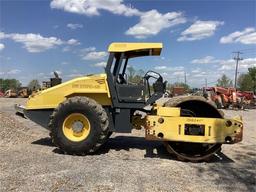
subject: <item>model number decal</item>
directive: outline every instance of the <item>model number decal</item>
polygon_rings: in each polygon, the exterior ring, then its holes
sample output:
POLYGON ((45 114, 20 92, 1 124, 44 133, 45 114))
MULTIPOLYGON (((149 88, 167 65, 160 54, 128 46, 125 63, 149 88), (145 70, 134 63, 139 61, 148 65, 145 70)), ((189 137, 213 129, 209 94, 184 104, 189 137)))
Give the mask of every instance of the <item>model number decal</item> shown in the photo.
POLYGON ((72 88, 76 88, 87 89, 99 89, 100 87, 100 85, 96 85, 82 84, 72 84, 72 88))
POLYGON ((204 120, 202 119, 192 118, 188 118, 187 121, 190 122, 200 122, 204 120))

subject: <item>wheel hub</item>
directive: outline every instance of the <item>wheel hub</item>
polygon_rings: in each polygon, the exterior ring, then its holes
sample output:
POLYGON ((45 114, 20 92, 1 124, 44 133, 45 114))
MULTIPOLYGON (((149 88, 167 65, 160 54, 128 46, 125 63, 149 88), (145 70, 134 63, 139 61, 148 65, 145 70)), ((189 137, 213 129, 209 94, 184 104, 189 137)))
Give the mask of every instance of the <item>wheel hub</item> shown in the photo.
POLYGON ((89 119, 84 115, 80 113, 73 113, 66 117, 63 123, 62 129, 64 134, 66 138, 74 142, 79 142, 85 139, 86 139, 90 132, 90 127, 91 127, 89 119))
POLYGON ((79 133, 82 132, 82 131, 84 127, 83 123, 82 122, 78 120, 79 121, 74 121, 74 123, 72 125, 72 129, 75 133, 79 133))

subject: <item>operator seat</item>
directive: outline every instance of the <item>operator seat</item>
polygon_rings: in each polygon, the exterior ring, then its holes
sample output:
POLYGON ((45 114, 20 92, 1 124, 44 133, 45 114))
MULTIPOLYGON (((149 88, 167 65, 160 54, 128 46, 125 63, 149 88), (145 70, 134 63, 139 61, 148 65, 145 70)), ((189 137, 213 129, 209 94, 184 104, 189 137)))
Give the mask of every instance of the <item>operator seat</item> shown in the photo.
POLYGON ((130 84, 130 83, 128 84, 126 80, 122 74, 118 74, 116 80, 116 89, 119 101, 130 103, 128 102, 135 103, 144 103, 145 101, 145 87, 144 85, 130 84))
POLYGON ((127 84, 127 82, 123 75, 122 74, 118 74, 117 79, 117 83, 120 84, 127 84))
POLYGON ((153 88, 154 92, 159 93, 165 93, 167 84, 167 81, 163 82, 163 78, 160 77, 160 79, 159 77, 155 83, 153 83, 153 88))

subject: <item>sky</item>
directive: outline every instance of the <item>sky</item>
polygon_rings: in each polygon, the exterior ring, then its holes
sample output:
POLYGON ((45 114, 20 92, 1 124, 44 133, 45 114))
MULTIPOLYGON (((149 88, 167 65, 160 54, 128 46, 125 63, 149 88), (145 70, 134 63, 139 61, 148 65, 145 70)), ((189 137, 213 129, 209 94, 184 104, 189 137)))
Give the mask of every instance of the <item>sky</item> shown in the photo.
POLYGON ((115 42, 163 42, 162 56, 146 57, 133 59, 130 64, 137 70, 141 69, 145 71, 151 69, 161 73, 169 83, 184 82, 185 76, 188 84, 192 87, 200 87, 204 86, 206 78, 209 86, 214 85, 221 75, 225 74, 234 79, 235 70, 234 51, 241 51, 243 60, 239 62, 239 74, 246 72, 248 67, 256 66, 256 1, 238 0, 222 1, 218 0, 214 1, 170 0, 150 1, 144 0, 131 1, 119 0, 0 0, 0 78, 15 78, 21 81, 24 86, 32 79, 47 80, 51 77, 53 71, 59 72, 64 81, 83 75, 103 72, 108 56, 107 48, 110 43, 115 42))

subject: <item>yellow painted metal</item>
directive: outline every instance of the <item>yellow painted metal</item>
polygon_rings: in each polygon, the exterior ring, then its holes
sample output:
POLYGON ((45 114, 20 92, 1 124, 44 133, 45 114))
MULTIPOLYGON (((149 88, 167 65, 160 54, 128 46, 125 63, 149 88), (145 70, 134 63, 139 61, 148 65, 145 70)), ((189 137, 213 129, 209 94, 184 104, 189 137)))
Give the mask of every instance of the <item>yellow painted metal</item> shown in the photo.
POLYGON ((231 139, 230 143, 241 142, 242 138, 243 125, 241 119, 232 119, 210 118, 188 117, 179 117, 152 115, 146 115, 146 123, 145 127, 146 131, 146 139, 153 140, 179 141, 185 142, 206 143, 229 143, 227 139, 231 139), (185 125, 200 125, 205 127, 203 136, 195 135, 185 135, 185 125), (231 122, 231 125, 228 124, 231 122))
POLYGON ((236 117, 232 119, 212 118, 186 117, 180 117, 180 108, 172 107, 161 107, 157 105, 154 108, 155 113, 151 115, 148 115, 143 119, 139 121, 135 121, 137 127, 143 126, 146 130, 146 139, 151 140, 177 141, 185 142, 206 143, 234 143, 242 141, 243 127, 242 117, 236 117), (185 134, 185 129, 192 126, 197 126, 204 127, 204 134, 200 135, 191 135, 185 134))
POLYGON ((120 42, 116 43, 113 43, 109 45, 108 51, 111 52, 125 52, 129 51, 146 50, 152 50, 152 55, 160 55, 161 51, 163 47, 163 44, 161 43, 129 43, 120 42))
POLYGON ((58 85, 38 92, 29 97, 26 107, 27 110, 36 109, 49 109, 56 108, 57 106, 68 98, 74 96, 86 96, 91 98, 95 100, 99 103, 104 106, 111 106, 111 101, 110 94, 107 82, 107 78, 106 74, 95 75, 87 76, 76 78, 58 85))
POLYGON ((161 107, 157 106, 156 108, 157 112, 157 115, 162 116, 171 116, 175 117, 176 116, 180 116, 180 108, 176 107, 161 107))
MULTIPOLYGON (((100 104, 104 106, 108 106, 112 105, 110 92, 108 87, 106 74, 101 74, 97 75, 93 75, 76 78, 56 86, 37 92, 30 96, 26 106, 26 110, 41 109, 52 109, 57 107, 57 106, 68 98, 74 96, 84 96, 89 97, 95 100, 100 104)), ((109 52, 124 52, 129 51, 150 50, 150 55, 160 55, 162 47, 163 47, 162 43, 112 43, 109 47, 109 52)))
POLYGON ((79 142, 87 138, 90 132, 91 126, 89 121, 87 117, 80 113, 75 113, 71 114, 67 117, 65 119, 63 123, 62 129, 64 134, 66 138, 74 142, 79 142), (72 128, 73 125, 74 127, 74 123, 78 121, 81 122, 83 125, 83 129, 79 132, 75 132, 72 128))

